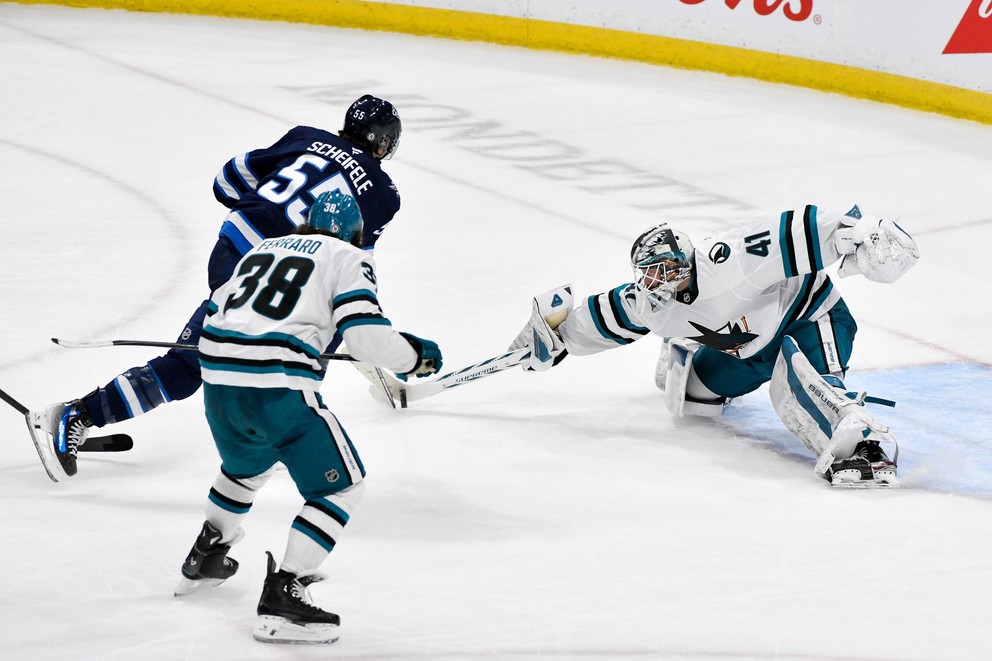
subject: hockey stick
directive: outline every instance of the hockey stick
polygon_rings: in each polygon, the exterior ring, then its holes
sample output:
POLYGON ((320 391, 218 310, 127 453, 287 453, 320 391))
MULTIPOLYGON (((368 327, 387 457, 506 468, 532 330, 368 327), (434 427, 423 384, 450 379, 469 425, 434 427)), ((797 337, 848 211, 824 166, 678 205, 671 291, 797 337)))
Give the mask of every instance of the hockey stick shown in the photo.
MULTIPOLYGON (((140 346, 170 348, 185 350, 197 350, 198 346, 194 344, 139 340, 110 340, 82 341, 68 340, 57 338, 51 338, 53 343, 66 348, 99 348, 117 346, 140 346)), ((330 353, 323 353, 319 358, 327 360, 338 360, 358 362, 356 358, 348 354, 330 353)))
POLYGON ((387 379, 385 372, 380 368, 363 362, 352 362, 351 364, 367 379, 372 383, 371 390, 374 398, 387 403, 394 409, 396 408, 396 401, 387 379))
MULTIPOLYGON (((483 378, 521 364, 531 358, 531 348, 537 341, 537 334, 533 329, 535 323, 542 323, 552 330, 562 323, 572 308, 573 300, 571 285, 566 284, 534 297, 532 303, 532 317, 511 346, 511 350, 503 354, 441 376, 431 381, 418 383, 404 382, 378 369, 375 375, 369 370, 359 369, 374 386, 370 390, 374 398, 384 402, 381 387, 395 408, 395 400, 399 399, 401 408, 406 408, 409 402, 425 398, 478 379, 483 378), (533 332, 534 340, 528 338, 533 332), (534 319, 544 319, 539 322, 534 319)), ((548 362, 542 358, 541 362, 548 362)))
MULTIPOLYGON (((530 348, 522 348, 443 375, 433 380, 422 383, 406 383, 386 373, 379 373, 392 399, 399 400, 401 408, 407 408, 408 403, 435 395, 441 392, 497 373, 521 364, 530 357, 530 348)), ((360 370, 375 386, 379 385, 370 374, 360 370)), ((377 396, 377 391, 374 387, 371 392, 375 398, 381 401, 385 398, 377 396)))
POLYGON ((30 410, 0 388, 0 398, 5 402, 11 406, 21 414, 26 415, 30 410))

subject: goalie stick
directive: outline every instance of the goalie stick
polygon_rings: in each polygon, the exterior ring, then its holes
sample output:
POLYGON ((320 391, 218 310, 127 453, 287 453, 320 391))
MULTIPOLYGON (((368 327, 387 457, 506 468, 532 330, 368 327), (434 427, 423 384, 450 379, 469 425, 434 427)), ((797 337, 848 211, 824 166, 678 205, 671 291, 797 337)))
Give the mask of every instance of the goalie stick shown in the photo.
POLYGON ((409 402, 419 400, 478 379, 483 378, 522 364, 530 357, 530 348, 522 348, 483 361, 456 371, 448 373, 428 382, 414 384, 401 381, 395 377, 380 370, 378 375, 360 370, 374 385, 370 390, 374 398, 380 401, 387 401, 387 396, 391 401, 399 400, 401 408, 406 408, 409 402))
MULTIPOLYGON (((99 348, 117 346, 139 346, 169 348, 184 350, 197 350, 198 346, 194 344, 171 342, 136 340, 105 340, 85 341, 67 340, 59 338, 50 338, 53 343, 66 348, 99 348)), ((337 353, 322 353, 319 358, 327 360, 359 361, 351 355, 337 353)))
MULTIPOLYGON (((127 451, 133 448, 133 440, 128 434, 118 434, 90 437, 76 450, 80 452, 116 452, 127 451)), ((36 430, 35 420, 39 416, 0 388, 0 398, 24 417, 35 446, 46 472, 53 481, 59 481, 49 468, 43 457, 44 450, 35 434, 36 430)))
MULTIPOLYGON (((549 333, 565 320, 573 305, 572 285, 567 284, 555 288, 533 298, 531 319, 505 353, 449 373, 427 382, 413 383, 402 381, 380 370, 363 369, 360 364, 356 364, 360 372, 373 384, 369 391, 376 400, 389 402, 395 409, 395 401, 399 400, 401 408, 407 408, 408 403, 434 395, 446 390, 474 381, 522 364, 531 358, 532 346, 537 346, 537 333, 533 331, 534 323, 546 325, 549 333)), ((540 361, 551 363, 549 357, 540 361)))

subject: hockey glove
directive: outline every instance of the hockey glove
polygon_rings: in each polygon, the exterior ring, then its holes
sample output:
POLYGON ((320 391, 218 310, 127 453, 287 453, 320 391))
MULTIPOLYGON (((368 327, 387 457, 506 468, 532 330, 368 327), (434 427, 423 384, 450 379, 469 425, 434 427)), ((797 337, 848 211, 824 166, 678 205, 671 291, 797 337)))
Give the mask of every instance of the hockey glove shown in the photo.
POLYGON ((910 235, 892 221, 867 216, 857 220, 852 219, 853 227, 838 229, 836 237, 838 249, 845 254, 838 271, 840 277, 847 277, 859 273, 871 281, 886 283, 895 282, 918 261, 920 253, 916 243, 910 235))
POLYGON ((412 369, 402 375, 413 375, 419 378, 428 376, 437 373, 440 369, 442 365, 442 354, 437 344, 430 340, 421 338, 405 332, 399 333, 409 342, 411 346, 417 353, 417 361, 412 369))
POLYGON ((572 308, 573 302, 571 285, 564 285, 535 297, 532 302, 532 314, 530 319, 508 348, 512 351, 524 348, 531 349, 531 356, 521 364, 525 371, 545 371, 559 364, 567 355, 567 350, 560 336, 555 330, 567 317, 572 308))

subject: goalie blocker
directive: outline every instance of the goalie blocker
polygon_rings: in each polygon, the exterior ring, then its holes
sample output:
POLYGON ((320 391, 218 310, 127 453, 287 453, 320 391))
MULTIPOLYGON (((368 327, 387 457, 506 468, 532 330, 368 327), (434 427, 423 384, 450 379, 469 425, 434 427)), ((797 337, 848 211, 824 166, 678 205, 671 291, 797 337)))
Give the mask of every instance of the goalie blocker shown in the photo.
POLYGON ((571 284, 565 284, 533 298, 531 318, 508 348, 508 352, 523 349, 530 349, 530 356, 523 363, 523 369, 530 371, 545 371, 558 364, 567 356, 567 350, 562 339, 556 330, 572 310, 574 304, 571 284))

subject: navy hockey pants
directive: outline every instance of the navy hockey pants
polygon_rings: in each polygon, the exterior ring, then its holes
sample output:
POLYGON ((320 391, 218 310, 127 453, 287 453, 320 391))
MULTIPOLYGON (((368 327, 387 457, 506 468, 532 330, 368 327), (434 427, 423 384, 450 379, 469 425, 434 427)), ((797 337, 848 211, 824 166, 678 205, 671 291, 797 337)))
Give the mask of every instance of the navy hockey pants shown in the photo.
POLYGON ((842 377, 847 370, 857 326, 844 301, 840 300, 831 308, 822 324, 815 321, 800 319, 786 326, 776 339, 760 352, 748 359, 741 359, 710 347, 699 347, 693 358, 693 368, 702 383, 713 392, 724 397, 733 398, 752 392, 771 379, 776 359, 781 348, 782 338, 786 335, 793 337, 813 367, 821 374, 833 373, 842 377))
MULTIPOLYGON (((165 402, 184 399, 194 394, 202 385, 197 350, 170 349, 167 353, 151 360, 147 364, 130 368, 107 384, 84 397, 83 402, 95 426, 99 427, 135 417, 165 402)), ((221 237, 215 245, 208 262, 208 281, 211 291, 225 283, 232 275, 241 255, 227 237, 221 237)), ((196 345, 202 332, 208 301, 204 300, 194 312, 176 341, 180 343, 196 345)))

